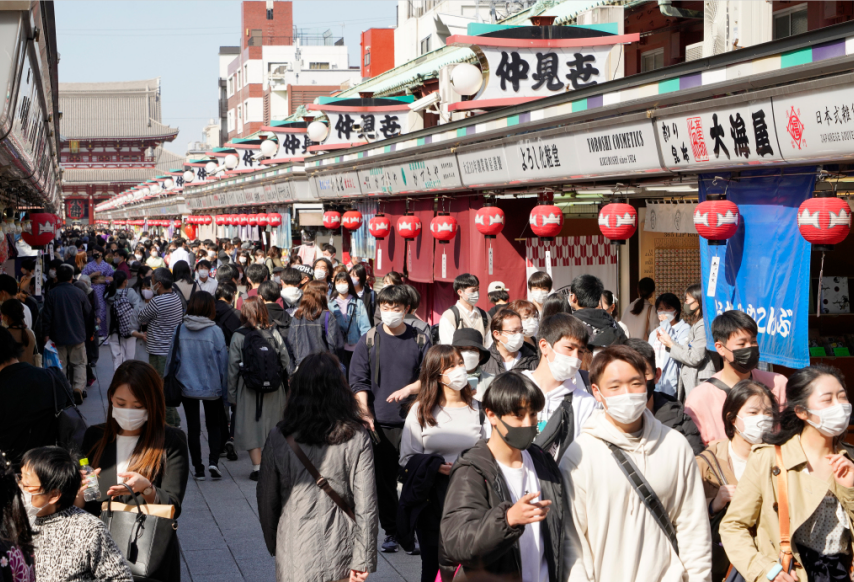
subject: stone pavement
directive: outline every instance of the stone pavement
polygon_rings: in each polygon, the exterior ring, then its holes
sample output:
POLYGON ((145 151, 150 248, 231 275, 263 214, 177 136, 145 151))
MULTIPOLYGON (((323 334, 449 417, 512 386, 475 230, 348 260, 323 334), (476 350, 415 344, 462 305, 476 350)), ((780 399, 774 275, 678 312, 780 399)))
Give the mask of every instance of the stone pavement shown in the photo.
MULTIPOLYGON (((255 492, 256 483, 249 480, 251 465, 247 453, 241 450, 238 461, 221 460, 222 481, 197 482, 190 476, 179 522, 178 533, 182 549, 182 582, 275 582, 275 560, 267 551, 258 519, 255 492)), ((104 422, 107 408, 106 395, 113 373, 110 349, 104 345, 101 349, 96 373, 99 380, 88 390, 88 398, 81 407, 90 425, 104 422)), ((420 557, 406 555, 401 548, 396 554, 378 554, 377 572, 368 576, 370 582, 417 582, 420 578, 420 557)), ((207 445, 204 420, 202 418, 202 455, 206 457, 207 445)), ((138 343, 137 359, 147 361, 147 355, 142 344, 138 343)), ((182 426, 186 427, 183 410, 179 408, 182 419, 182 426)), ((384 535, 380 527, 379 547, 384 535)))

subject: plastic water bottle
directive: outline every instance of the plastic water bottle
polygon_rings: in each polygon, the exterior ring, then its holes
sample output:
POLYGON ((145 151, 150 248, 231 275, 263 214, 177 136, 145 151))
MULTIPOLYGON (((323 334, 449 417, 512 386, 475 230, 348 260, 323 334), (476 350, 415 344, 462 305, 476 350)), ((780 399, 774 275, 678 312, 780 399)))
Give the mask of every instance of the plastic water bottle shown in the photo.
POLYGON ((90 465, 88 458, 82 458, 79 462, 83 476, 84 483, 86 484, 86 488, 84 491, 84 500, 87 502, 99 500, 101 496, 99 488, 99 482, 98 477, 90 465))

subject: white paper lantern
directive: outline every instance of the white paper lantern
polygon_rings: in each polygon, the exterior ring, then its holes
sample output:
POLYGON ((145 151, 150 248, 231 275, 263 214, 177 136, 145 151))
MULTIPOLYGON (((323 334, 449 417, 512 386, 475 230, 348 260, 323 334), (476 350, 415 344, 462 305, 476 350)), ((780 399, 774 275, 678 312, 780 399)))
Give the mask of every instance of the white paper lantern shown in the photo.
POLYGON ((186 183, 190 183, 194 181, 195 175, 193 171, 189 170, 188 170, 183 173, 184 182, 186 183))
POLYGON ((166 179, 164 182, 164 188, 169 189, 173 188, 174 186, 174 181, 171 179, 166 179))
POLYGON ((266 157, 270 158, 275 155, 278 150, 278 143, 268 139, 263 141, 260 145, 260 149, 262 154, 266 157))
POLYGON ((451 82, 456 92, 462 95, 468 96, 476 94, 481 88, 483 81, 483 76, 481 70, 477 67, 468 63, 462 63, 455 66, 451 73, 451 82))
POLYGON ((141 190, 142 197, 146 197, 150 195, 150 189, 146 187, 141 190))
POLYGON ((150 188, 150 193, 154 195, 160 193, 161 189, 159 185, 160 184, 152 184, 150 188))
POLYGON ((209 162, 205 165, 205 169, 208 174, 212 174, 216 172, 217 166, 218 165, 214 162, 209 162))
POLYGON ((228 154, 225 158, 224 162, 226 169, 232 170, 236 168, 239 164, 239 159, 237 155, 233 154, 228 154))
POLYGON ((315 121, 307 126, 307 132, 310 140, 316 142, 321 142, 325 140, 329 131, 328 125, 320 121, 315 121))

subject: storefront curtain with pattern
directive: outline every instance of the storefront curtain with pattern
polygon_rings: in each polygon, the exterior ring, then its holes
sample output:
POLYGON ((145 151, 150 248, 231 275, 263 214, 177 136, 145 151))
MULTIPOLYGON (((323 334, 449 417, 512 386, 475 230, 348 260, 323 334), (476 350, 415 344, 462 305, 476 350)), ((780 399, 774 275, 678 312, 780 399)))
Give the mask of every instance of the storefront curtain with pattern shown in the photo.
POLYGON ((362 213, 363 219, 362 225, 359 229, 350 232, 349 253, 365 260, 376 258, 377 240, 370 234, 368 229, 369 221, 376 215, 378 206, 376 201, 368 201, 366 202, 358 202, 353 204, 354 208, 362 213))
POLYGON ((410 281, 424 283, 434 283, 434 247, 439 246, 430 233, 430 223, 434 216, 434 199, 429 199, 415 201, 412 205, 413 212, 422 221, 422 235, 407 242, 406 271, 407 277, 410 281))
MULTIPOLYGON (((374 265, 375 276, 381 277, 391 271, 403 272, 406 247, 405 240, 398 234, 397 221, 405 212, 405 201, 395 201, 382 204, 384 213, 390 220, 392 227, 390 235, 384 239, 376 241, 376 257, 374 265)), ((422 228, 429 229, 429 224, 422 228)), ((424 236, 424 232, 419 236, 424 236)))

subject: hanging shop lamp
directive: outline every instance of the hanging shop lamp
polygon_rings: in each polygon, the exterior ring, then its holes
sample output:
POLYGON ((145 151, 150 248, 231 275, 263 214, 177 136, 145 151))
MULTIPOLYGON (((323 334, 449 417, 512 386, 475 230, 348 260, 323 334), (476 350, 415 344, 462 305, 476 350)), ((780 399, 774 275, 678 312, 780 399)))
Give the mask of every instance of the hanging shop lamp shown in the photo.
POLYGON ((401 237, 405 239, 414 239, 420 235, 422 228, 422 224, 421 219, 412 214, 406 214, 398 219, 397 228, 401 237))
POLYGON ((269 213, 267 217, 269 225, 273 227, 279 227, 282 223, 282 219, 281 214, 275 213, 269 213))
POLYGON ((371 235, 375 238, 380 240, 385 239, 390 234, 391 228, 391 224, 389 218, 381 213, 370 219, 368 228, 371 235))
POLYGON ((708 240, 709 245, 722 245, 737 232, 740 218, 738 206, 733 202, 725 199, 726 192, 722 193, 709 194, 704 202, 698 204, 693 215, 694 224, 698 234, 708 240))
POLYGON ((431 235, 441 244, 446 244, 456 236, 458 228, 458 224, 455 218, 446 213, 441 213, 432 219, 430 227, 431 235))
POLYGON ((505 213, 499 208, 488 203, 477 212, 474 219, 475 226, 479 232, 487 238, 495 238, 503 229, 505 222, 505 213))
POLYGON ((258 224, 258 217, 256 214, 252 214, 248 216, 248 222, 249 226, 257 226, 258 224))
POLYGON ((267 214, 263 213, 259 213, 261 214, 256 215, 257 221, 258 226, 264 227, 268 225, 269 224, 269 220, 267 214))
POLYGON ((621 201, 616 201, 604 206, 601 210, 598 217, 598 223, 602 234, 615 244, 623 244, 637 231, 637 212, 631 205, 621 201))
POLYGON ((341 224, 341 215, 339 212, 330 210, 323 213, 323 226, 327 229, 334 230, 340 228, 341 224))
POLYGON ((815 192, 813 198, 804 201, 800 206, 798 212, 798 227, 802 237, 812 244, 812 251, 828 251, 833 250, 833 246, 843 241, 848 235, 850 231, 851 213, 849 204, 844 200, 837 197, 835 192, 827 191, 815 192))
POLYGON ((551 200, 543 200, 531 211, 529 220, 532 229, 535 235, 545 241, 552 241, 561 231, 563 227, 564 218, 561 210, 558 206, 554 205, 551 200))
POLYGON ((223 226, 226 224, 225 219, 226 217, 223 215, 217 215, 215 218, 215 224, 218 226, 223 226))
POLYGON ((239 225, 242 226, 248 226, 249 224, 249 216, 246 214, 242 214, 238 216, 239 220, 239 225))
POLYGON ((363 223, 363 216, 361 212, 357 210, 350 210, 345 212, 342 218, 342 224, 345 229, 353 231, 359 229, 363 223))

